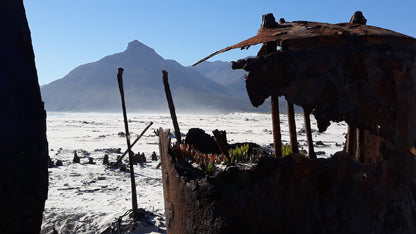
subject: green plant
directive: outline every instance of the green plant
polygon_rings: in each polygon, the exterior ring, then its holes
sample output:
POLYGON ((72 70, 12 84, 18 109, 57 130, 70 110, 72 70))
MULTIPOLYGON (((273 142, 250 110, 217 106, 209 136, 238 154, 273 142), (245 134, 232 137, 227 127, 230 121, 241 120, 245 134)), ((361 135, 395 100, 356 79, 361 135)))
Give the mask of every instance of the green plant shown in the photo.
POLYGON ((216 170, 215 163, 223 163, 226 159, 225 155, 209 154, 203 153, 193 149, 192 145, 184 144, 175 144, 170 147, 169 152, 173 157, 177 161, 184 161, 188 163, 196 163, 205 172, 210 175, 216 170))
MULTIPOLYGON (((210 175, 215 171, 217 164, 224 164, 240 162, 256 162, 259 156, 249 154, 249 144, 244 144, 240 146, 237 146, 233 149, 229 149, 229 158, 223 154, 208 154, 200 152, 194 149, 192 145, 184 144, 174 144, 169 147, 169 152, 173 157, 175 161, 184 161, 191 164, 195 163, 205 172, 210 175)), ((290 144, 282 144, 282 156, 286 156, 292 153, 290 144)))
POLYGON ((282 146, 282 155, 283 157, 288 155, 292 153, 291 147, 289 143, 288 145, 287 143, 283 145, 282 146))
POLYGON ((204 170, 206 172, 210 175, 214 172, 216 168, 214 164, 216 155, 208 155, 205 159, 201 161, 199 165, 203 171, 204 170))
POLYGON ((229 154, 231 161, 232 162, 246 162, 250 161, 249 153, 249 147, 248 143, 243 145, 239 147, 238 145, 235 149, 231 149, 229 150, 229 154))

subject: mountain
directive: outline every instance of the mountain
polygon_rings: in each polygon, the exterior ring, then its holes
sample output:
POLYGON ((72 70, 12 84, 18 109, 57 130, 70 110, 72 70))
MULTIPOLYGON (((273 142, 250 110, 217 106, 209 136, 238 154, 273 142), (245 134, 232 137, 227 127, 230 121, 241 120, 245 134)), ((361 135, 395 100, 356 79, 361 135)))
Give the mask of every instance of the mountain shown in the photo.
POLYGON ((168 71, 171 90, 176 109, 180 111, 256 111, 257 109, 252 106, 247 99, 234 95, 231 90, 213 80, 207 78, 195 69, 183 66, 173 60, 166 60, 150 48, 136 40, 129 43, 125 51, 104 57, 98 61, 82 65, 76 68, 64 77, 60 79, 43 86, 41 90, 46 109, 50 111, 121 111, 121 105, 120 95, 116 76, 118 67, 124 67, 123 79, 127 110, 143 112, 154 111, 164 111, 168 109, 162 81, 162 69, 168 71))
POLYGON ((212 62, 206 61, 193 67, 203 75, 212 80, 224 86, 230 90, 233 94, 243 98, 248 99, 248 97, 245 86, 244 78, 246 71, 241 69, 237 70, 231 70, 231 62, 218 61, 212 62))

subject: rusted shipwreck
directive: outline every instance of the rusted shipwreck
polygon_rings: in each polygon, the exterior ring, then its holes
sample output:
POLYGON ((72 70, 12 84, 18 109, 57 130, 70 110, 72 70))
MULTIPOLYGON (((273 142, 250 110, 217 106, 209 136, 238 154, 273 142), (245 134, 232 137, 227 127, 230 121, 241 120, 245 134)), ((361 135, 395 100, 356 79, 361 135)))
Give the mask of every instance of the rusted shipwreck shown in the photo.
POLYGON ((263 16, 262 27, 254 37, 216 52, 201 61, 228 50, 263 43, 257 57, 233 62, 233 69, 246 69, 246 89, 254 106, 260 105, 271 95, 274 124, 275 146, 279 143, 278 113, 273 100, 284 95, 290 106, 294 104, 304 107, 305 123, 309 123, 309 114, 313 114, 317 120, 319 131, 325 131, 332 121, 345 121, 349 126, 345 149, 326 159, 302 156, 296 153, 282 158, 262 158, 254 168, 245 170, 232 166, 214 176, 209 176, 171 157, 167 132, 161 130, 160 143, 167 227, 169 233, 416 233, 416 54, 416 39, 388 30, 366 25, 366 20, 361 12, 356 12, 348 23, 332 24, 303 21, 286 22, 281 18, 278 24, 271 13, 263 16))

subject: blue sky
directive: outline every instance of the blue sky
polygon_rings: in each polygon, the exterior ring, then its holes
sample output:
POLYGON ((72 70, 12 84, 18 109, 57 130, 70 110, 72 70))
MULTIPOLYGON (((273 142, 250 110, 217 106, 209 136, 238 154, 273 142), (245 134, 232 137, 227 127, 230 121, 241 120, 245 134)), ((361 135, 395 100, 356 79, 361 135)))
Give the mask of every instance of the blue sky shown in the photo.
MULTIPOLYGON (((183 65, 188 66, 215 51, 255 35, 260 25, 262 14, 273 13, 277 19, 284 17, 286 21, 303 20, 333 23, 348 22, 355 10, 361 10, 367 19, 367 24, 386 28, 415 37, 416 37, 416 1, 412 0, 398 1, 386 0, 314 1, 242 0, 238 1, 220 0, 191 1, 185 0, 169 1, 157 0, 27 0, 24 2, 31 32, 40 85, 42 85, 61 78, 81 64, 96 61, 105 56, 126 50, 128 42, 136 39, 155 49, 158 54, 167 59, 174 59, 183 65)), ((257 54, 258 46, 245 51, 236 50, 214 57, 211 61, 218 60, 229 61, 257 54)))

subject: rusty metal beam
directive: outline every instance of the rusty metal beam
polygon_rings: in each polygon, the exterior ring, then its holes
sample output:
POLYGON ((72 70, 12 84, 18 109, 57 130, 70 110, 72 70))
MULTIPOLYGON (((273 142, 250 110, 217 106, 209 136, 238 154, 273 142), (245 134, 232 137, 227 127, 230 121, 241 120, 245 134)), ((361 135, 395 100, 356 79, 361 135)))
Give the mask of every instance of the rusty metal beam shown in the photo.
POLYGON ((280 124, 279 101, 278 96, 272 96, 271 99, 271 108, 272 120, 273 140, 274 145, 275 157, 282 157, 282 151, 281 132, 280 124))
POLYGON ((316 159, 317 157, 315 152, 313 143, 311 126, 310 121, 310 117, 311 111, 307 109, 304 108, 304 118, 305 128, 307 139, 308 150, 308 154, 311 159, 316 159))
POLYGON ((359 21, 353 21, 350 23, 342 23, 334 24, 306 21, 302 21, 286 22, 274 25, 274 27, 260 28, 258 31, 257 35, 238 43, 215 52, 195 63, 194 66, 218 54, 237 48, 243 49, 256 44, 271 42, 276 42, 280 46, 287 46, 304 48, 308 46, 321 45, 337 45, 344 44, 352 39, 358 39, 372 43, 379 43, 381 44, 392 40, 411 41, 416 39, 412 37, 389 30, 373 26, 364 25, 359 21))
MULTIPOLYGON (((272 96, 271 99, 272 124, 273 136, 274 149, 276 157, 282 157, 282 150, 281 133, 280 124, 279 101, 278 96, 272 96)), ((267 42, 263 44, 263 45, 257 55, 260 56, 264 56, 273 53, 277 51, 277 46, 276 42, 267 42)), ((264 29, 273 27, 277 24, 273 15, 271 14, 266 14, 262 16, 262 22, 261 27, 264 29)))
POLYGON ((290 139, 291 151, 294 153, 299 153, 299 150, 297 140, 296 124, 295 120, 294 107, 293 103, 287 101, 287 108, 288 122, 290 139))

